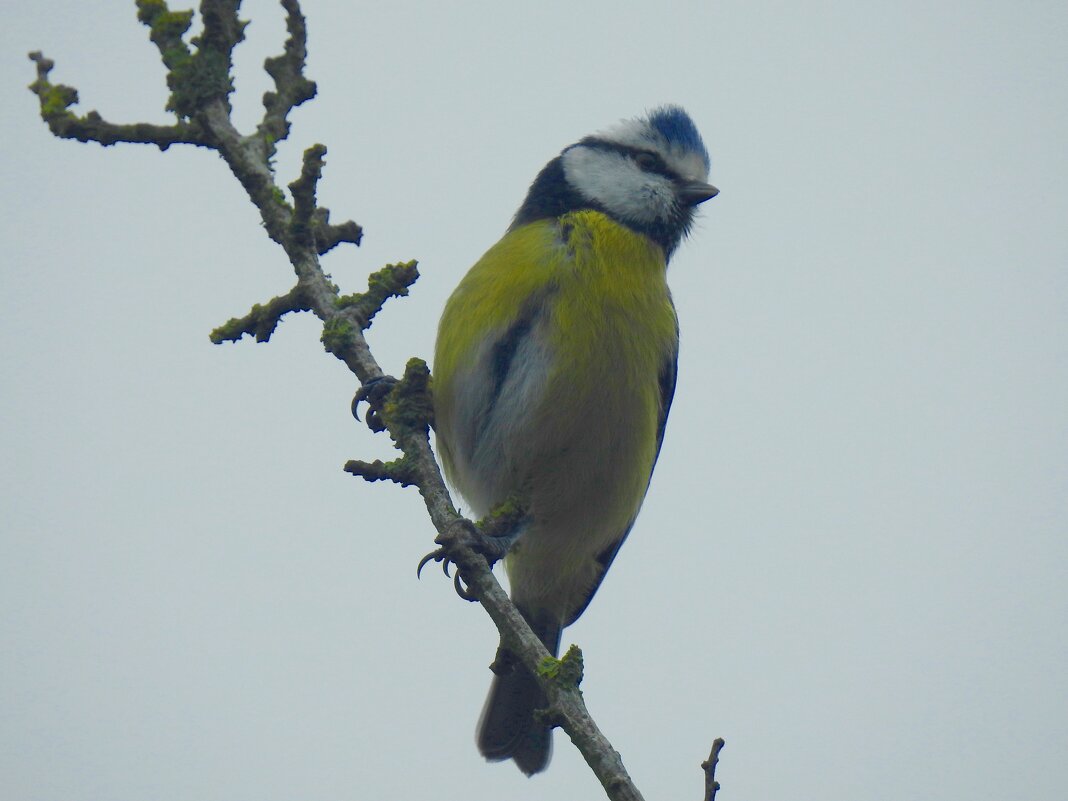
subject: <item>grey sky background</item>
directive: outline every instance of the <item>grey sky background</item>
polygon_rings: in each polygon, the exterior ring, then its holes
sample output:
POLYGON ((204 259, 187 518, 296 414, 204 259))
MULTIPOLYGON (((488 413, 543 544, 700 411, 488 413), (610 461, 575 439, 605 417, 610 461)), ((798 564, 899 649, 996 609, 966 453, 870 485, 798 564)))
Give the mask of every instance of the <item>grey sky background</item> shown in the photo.
MULTIPOLYGON (((1068 7, 1063 2, 731 3, 354 4, 304 0, 317 99, 294 114, 294 134, 277 161, 282 184, 296 177, 301 149, 319 140, 330 147, 320 201, 366 227, 365 245, 329 254, 325 266, 347 292, 385 262, 419 258, 423 276, 408 299, 389 304, 370 333, 379 361, 396 373, 410 354, 429 358, 443 300, 467 268, 501 235, 538 168, 578 137, 664 102, 683 103, 700 126, 713 157, 712 181, 721 188, 669 270, 683 331, 679 386, 662 454, 643 513, 593 605, 563 639, 585 649, 585 700, 648 799, 700 798, 700 761, 722 735, 721 799, 1059 800, 1068 777, 1068 7)), ((433 536, 416 491, 362 484, 340 471, 345 460, 389 455, 347 412, 354 379, 321 348, 313 318, 289 318, 270 345, 210 346, 210 329, 291 286, 291 269, 220 159, 207 150, 88 146, 54 139, 37 117, 27 51, 40 48, 58 63, 52 78, 80 89, 82 106, 115 121, 166 121, 164 71, 130 3, 6 3, 2 45, 3 424, 0 430, 0 798, 33 801, 334 801, 352 798, 576 799, 602 797, 592 775, 560 732, 551 769, 529 781, 510 765, 486 765, 472 743, 497 634, 480 608, 460 602, 439 572, 413 573, 433 536)), ((238 49, 236 119, 250 129, 268 82, 260 66, 284 41, 282 11, 265 0, 245 3, 249 41, 238 49)))

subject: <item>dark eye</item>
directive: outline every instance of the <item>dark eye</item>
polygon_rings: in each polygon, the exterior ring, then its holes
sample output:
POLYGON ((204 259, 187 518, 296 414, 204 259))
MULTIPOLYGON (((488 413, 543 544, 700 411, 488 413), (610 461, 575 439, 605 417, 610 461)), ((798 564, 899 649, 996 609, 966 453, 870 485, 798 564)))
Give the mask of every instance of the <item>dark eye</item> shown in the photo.
POLYGON ((661 168, 661 160, 654 154, 647 152, 639 152, 634 157, 636 162, 640 169, 649 172, 659 171, 661 168))

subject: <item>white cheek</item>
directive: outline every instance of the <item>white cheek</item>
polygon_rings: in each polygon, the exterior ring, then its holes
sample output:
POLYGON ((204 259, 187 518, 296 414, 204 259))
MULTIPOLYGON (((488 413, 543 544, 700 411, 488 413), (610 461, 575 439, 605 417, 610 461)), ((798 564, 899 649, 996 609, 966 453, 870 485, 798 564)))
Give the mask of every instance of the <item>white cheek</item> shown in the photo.
POLYGON ((641 171, 632 160, 618 153, 584 147, 576 147, 566 151, 562 159, 567 182, 589 200, 596 202, 617 216, 639 222, 649 222, 670 217, 675 202, 673 185, 667 177, 641 171))

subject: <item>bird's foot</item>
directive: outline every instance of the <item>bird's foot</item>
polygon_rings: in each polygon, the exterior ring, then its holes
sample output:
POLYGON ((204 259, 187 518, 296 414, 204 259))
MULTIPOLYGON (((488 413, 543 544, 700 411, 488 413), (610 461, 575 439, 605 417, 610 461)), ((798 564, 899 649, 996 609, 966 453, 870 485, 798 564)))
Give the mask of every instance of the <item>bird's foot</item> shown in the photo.
POLYGON ((425 565, 432 561, 441 562, 444 574, 452 579, 457 593, 466 600, 473 601, 479 600, 462 576, 463 570, 457 557, 459 551, 465 548, 484 558, 490 568, 507 554, 525 530, 525 521, 512 521, 512 525, 502 529, 499 516, 492 516, 477 524, 461 517, 446 534, 440 534, 435 540, 439 547, 422 558, 417 567, 417 578, 425 565), (449 564, 456 564, 457 569, 455 576, 450 575, 449 564))
POLYGON ((354 418, 360 421, 359 406, 362 402, 367 402, 369 406, 365 421, 369 429, 377 433, 385 430, 385 426, 378 411, 389 395, 399 382, 395 377, 387 375, 383 375, 369 380, 360 387, 354 396, 351 403, 351 411, 354 418))

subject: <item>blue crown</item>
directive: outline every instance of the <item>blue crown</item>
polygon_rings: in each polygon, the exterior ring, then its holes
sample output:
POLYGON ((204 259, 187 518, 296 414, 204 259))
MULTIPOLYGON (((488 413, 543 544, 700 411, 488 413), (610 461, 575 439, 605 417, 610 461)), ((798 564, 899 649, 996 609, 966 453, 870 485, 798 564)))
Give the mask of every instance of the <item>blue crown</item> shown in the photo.
POLYGON ((707 170, 710 166, 710 158, 700 134, 691 118, 681 107, 673 105, 665 105, 650 112, 648 118, 649 125, 663 136, 670 145, 677 145, 700 156, 707 170))

